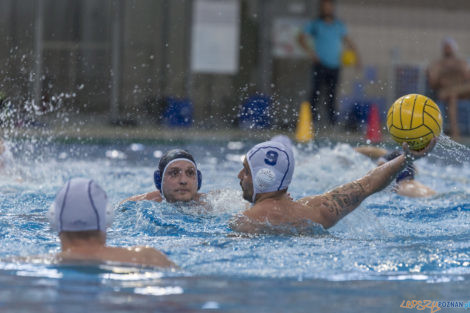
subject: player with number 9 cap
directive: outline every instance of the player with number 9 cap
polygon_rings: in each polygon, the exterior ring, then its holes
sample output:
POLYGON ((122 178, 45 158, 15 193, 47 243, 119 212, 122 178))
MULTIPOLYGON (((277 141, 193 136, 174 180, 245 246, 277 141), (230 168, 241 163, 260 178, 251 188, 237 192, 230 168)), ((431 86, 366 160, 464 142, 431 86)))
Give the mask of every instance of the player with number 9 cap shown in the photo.
POLYGON ((238 176, 243 193, 243 198, 254 205, 244 211, 242 215, 231 221, 230 225, 235 231, 251 233, 269 232, 271 227, 281 226, 285 225, 299 229, 307 223, 311 222, 319 224, 326 228, 332 227, 342 218, 359 206, 364 199, 388 186, 402 170, 413 161, 428 154, 434 147, 437 139, 435 137, 423 150, 417 151, 410 150, 407 144, 403 144, 404 153, 369 172, 365 176, 350 183, 345 184, 323 194, 304 197, 296 201, 292 200, 287 191, 293 176, 295 164, 292 148, 279 142, 269 141, 258 144, 248 151, 243 162, 243 167, 238 176), (260 224, 266 226, 260 228, 260 224))

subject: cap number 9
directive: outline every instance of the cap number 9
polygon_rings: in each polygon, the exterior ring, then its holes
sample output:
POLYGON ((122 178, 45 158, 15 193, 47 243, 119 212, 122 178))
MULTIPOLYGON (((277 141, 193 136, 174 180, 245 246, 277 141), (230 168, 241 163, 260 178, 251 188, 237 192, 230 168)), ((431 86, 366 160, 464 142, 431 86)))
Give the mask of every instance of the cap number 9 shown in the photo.
POLYGON ((265 157, 264 161, 267 165, 271 165, 272 166, 276 165, 278 157, 278 153, 275 151, 271 150, 266 152, 266 159, 265 157))

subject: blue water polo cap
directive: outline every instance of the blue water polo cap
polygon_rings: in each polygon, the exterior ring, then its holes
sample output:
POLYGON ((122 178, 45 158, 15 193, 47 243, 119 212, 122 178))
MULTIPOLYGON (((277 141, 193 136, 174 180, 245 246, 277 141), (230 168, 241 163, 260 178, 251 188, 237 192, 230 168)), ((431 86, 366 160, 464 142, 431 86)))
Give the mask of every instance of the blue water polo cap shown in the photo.
POLYGON ((247 161, 251 172, 253 183, 253 195, 252 202, 255 202, 255 198, 258 193, 263 193, 277 191, 287 189, 292 179, 295 163, 292 149, 279 142, 272 141, 268 141, 259 144, 250 149, 246 156, 247 161))
POLYGON ((158 165, 158 169, 154 173, 154 182, 157 189, 162 193, 162 181, 167 167, 172 163, 179 160, 183 160, 188 161, 193 164, 197 171, 198 191, 201 187, 202 183, 202 174, 197 168, 197 166, 193 157, 190 153, 184 150, 180 149, 172 149, 163 155, 160 160, 158 165))

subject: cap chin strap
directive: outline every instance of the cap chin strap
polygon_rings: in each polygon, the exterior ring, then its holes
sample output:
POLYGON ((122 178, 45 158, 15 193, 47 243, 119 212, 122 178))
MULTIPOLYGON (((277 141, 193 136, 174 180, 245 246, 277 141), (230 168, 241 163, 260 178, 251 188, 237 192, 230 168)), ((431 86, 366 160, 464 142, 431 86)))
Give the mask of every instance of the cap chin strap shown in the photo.
POLYGON ((190 160, 186 158, 177 158, 172 160, 165 166, 161 178, 161 196, 163 200, 167 201, 163 191, 164 189, 164 176, 168 167, 168 166, 177 161, 184 161, 188 162, 192 164, 196 170, 196 176, 197 174, 197 167, 195 163, 190 160))

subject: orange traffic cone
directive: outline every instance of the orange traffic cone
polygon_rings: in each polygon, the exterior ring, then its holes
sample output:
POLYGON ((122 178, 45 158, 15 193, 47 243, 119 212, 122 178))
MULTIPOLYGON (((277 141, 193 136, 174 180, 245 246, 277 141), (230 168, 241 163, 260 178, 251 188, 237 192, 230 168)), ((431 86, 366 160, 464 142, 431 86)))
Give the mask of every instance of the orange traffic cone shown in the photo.
POLYGON ((376 104, 372 104, 369 112, 366 139, 370 140, 373 143, 379 143, 381 140, 381 128, 379 112, 378 108, 376 104))

